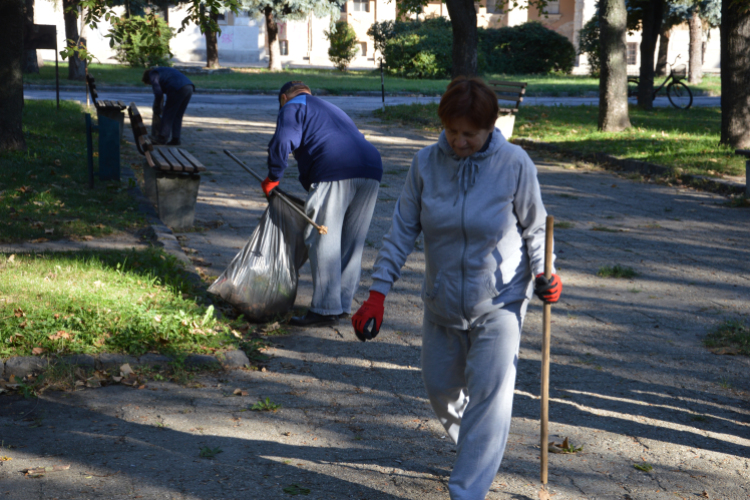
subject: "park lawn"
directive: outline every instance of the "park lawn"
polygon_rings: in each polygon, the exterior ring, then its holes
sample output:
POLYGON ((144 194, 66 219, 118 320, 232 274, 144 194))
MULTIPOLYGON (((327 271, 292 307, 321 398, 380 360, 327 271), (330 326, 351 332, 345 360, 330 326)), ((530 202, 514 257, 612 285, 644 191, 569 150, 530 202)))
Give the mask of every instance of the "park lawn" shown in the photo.
MULTIPOLYGON (((103 236, 122 231, 132 231, 146 226, 145 219, 137 210, 137 203, 129 193, 127 184, 118 182, 99 182, 97 176, 98 158, 94 158, 95 174, 95 187, 89 190, 86 154, 86 140, 84 110, 78 103, 63 101, 58 111, 53 101, 25 101, 23 115, 23 129, 27 144, 27 152, 0 152, 0 163, 3 173, 0 183, 0 243, 54 240, 65 238, 77 240, 103 236)), ((94 152, 99 149, 94 141, 94 152)))
POLYGON ((162 250, 153 248, 143 251, 94 251, 35 254, 0 254, 0 314, 4 319, 0 324, 0 356, 33 355, 94 354, 104 352, 123 353, 138 356, 150 351, 178 356, 184 353, 208 353, 240 346, 228 320, 215 318, 212 306, 203 306, 200 293, 179 261, 162 250))
MULTIPOLYGON (((724 174, 741 176, 745 168, 744 158, 735 155, 731 147, 719 145, 721 113, 720 108, 692 108, 687 111, 671 108, 658 108, 652 111, 644 111, 630 105, 630 118, 632 127, 620 133, 606 133, 597 131, 598 107, 594 106, 535 106, 521 106, 515 124, 514 137, 531 139, 557 145, 561 151, 573 151, 586 153, 601 152, 624 158, 650 162, 674 168, 675 172, 716 176, 724 174)), ((377 110, 373 113, 385 121, 392 121, 436 131, 441 129, 436 103, 388 106, 385 111, 377 110)))
MULTIPOLYGON (((333 94, 349 94, 362 91, 381 92, 381 78, 378 70, 355 70, 344 72, 322 69, 289 69, 274 73, 263 68, 232 68, 229 73, 216 73, 209 75, 188 75, 198 89, 205 90, 211 89, 220 90, 233 89, 250 92, 264 92, 275 93, 286 82, 292 80, 303 80, 315 91, 323 91, 333 94)), ((598 94, 598 79, 587 76, 565 75, 483 75, 486 80, 504 80, 528 82, 527 95, 560 96, 581 96, 598 94)), ((144 86, 140 80, 144 69, 110 64, 91 64, 89 71, 100 86, 144 86)), ((448 83, 448 79, 418 80, 385 76, 385 92, 407 92, 433 95, 442 94, 448 83)), ((24 75, 25 83, 55 85, 54 65, 46 64, 37 75, 32 74, 24 75)), ((714 95, 720 95, 720 80, 718 76, 706 75, 701 85, 690 85, 691 89, 714 95)), ((61 84, 83 86, 83 82, 61 79, 61 84)), ((67 74, 67 66, 60 69, 62 79, 67 74)))

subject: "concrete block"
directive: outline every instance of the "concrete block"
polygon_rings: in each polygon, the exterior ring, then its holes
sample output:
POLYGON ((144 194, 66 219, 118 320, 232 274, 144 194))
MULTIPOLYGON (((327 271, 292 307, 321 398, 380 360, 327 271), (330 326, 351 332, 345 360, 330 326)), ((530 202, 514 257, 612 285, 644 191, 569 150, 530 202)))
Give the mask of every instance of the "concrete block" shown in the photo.
POLYGON ((156 184, 156 171, 148 165, 148 162, 144 159, 143 165, 144 183, 144 194, 154 207, 156 207, 158 202, 156 184))
POLYGON ((194 354, 186 356, 185 363, 186 366, 195 367, 201 367, 208 368, 212 367, 219 368, 220 364, 218 360, 213 356, 207 355, 194 354))
POLYGON ((171 357, 159 354, 152 353, 148 353, 138 358, 138 365, 145 366, 155 367, 166 368, 171 361, 173 361, 171 357))
POLYGON ((496 119, 495 126, 496 128, 500 129, 501 132, 504 138, 508 139, 512 136, 514 128, 515 118, 515 114, 507 114, 505 115, 501 115, 496 119))
POLYGON ((119 371, 120 366, 127 363, 133 367, 137 365, 138 359, 132 356, 119 354, 104 353, 99 356, 99 365, 102 370, 114 370, 119 371))
POLYGON ((157 206, 159 217, 164 224, 174 229, 185 229, 193 226, 195 217, 195 210, 200 182, 200 176, 193 174, 180 174, 156 172, 157 206))
POLYGON ((60 363, 84 367, 94 369, 96 368, 96 358, 90 355, 82 354, 77 354, 73 355, 67 356, 60 358, 60 363))
POLYGON ((39 373, 45 369, 48 364, 48 360, 45 358, 34 356, 21 356, 8 359, 5 363, 5 376, 9 378, 12 374, 17 378, 25 377, 34 373, 39 373))
POLYGON ((241 368, 245 367, 250 366, 250 360, 244 352, 240 350, 231 350, 217 355, 217 357, 224 367, 225 368, 241 368))

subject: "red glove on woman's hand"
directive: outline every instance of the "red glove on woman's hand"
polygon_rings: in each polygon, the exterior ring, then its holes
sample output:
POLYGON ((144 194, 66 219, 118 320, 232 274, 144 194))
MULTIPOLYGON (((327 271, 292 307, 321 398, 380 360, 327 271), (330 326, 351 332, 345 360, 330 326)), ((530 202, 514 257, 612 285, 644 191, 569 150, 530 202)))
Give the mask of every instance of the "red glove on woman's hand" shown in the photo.
POLYGON ((352 324, 358 338, 362 341, 371 340, 377 336, 382 323, 384 312, 384 303, 385 295, 375 291, 370 291, 369 297, 352 317, 352 324))
POLYGON ((534 293, 545 303, 556 303, 560 297, 562 289, 562 282, 559 276, 553 273, 548 281, 543 274, 538 274, 535 279, 534 293))
POLYGON ((279 181, 271 181, 268 177, 262 182, 261 186, 263 191, 267 198, 269 197, 274 188, 275 188, 279 185, 279 181))

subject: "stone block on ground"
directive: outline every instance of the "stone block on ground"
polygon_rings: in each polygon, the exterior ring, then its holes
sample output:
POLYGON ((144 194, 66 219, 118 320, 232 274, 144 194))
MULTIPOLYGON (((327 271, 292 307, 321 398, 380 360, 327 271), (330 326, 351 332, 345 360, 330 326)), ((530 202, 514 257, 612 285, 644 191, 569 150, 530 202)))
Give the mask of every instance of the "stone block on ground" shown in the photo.
POLYGON ((173 358, 165 355, 153 353, 148 353, 138 358, 137 364, 143 366, 166 368, 173 358))
POLYGON ((5 362, 5 376, 8 377, 13 375, 17 378, 21 378, 36 373, 43 371, 48 364, 47 358, 45 358, 34 356, 21 356, 17 357, 11 358, 5 362))
POLYGON ((127 355, 119 354, 104 353, 99 356, 99 365, 101 369, 106 370, 113 370, 111 369, 119 370, 120 366, 127 363, 132 366, 136 366, 138 361, 135 357, 127 355))
POLYGON ((164 224, 174 229, 185 229, 193 226, 195 217, 195 208, 200 182, 200 176, 195 174, 190 175, 158 172, 156 178, 157 209, 159 217, 164 224))
POLYGON ((233 350, 216 355, 217 358, 225 368, 241 368, 246 367, 250 365, 250 361, 245 352, 238 350, 233 350))
POLYGON ((219 368, 220 364, 216 357, 208 355, 196 354, 192 354, 187 356, 185 360, 185 366, 195 367, 208 368, 212 367, 219 368))
POLYGON ((74 355, 67 356, 60 358, 59 362, 65 364, 79 366, 94 369, 96 368, 96 359, 94 356, 83 354, 76 354, 74 355))

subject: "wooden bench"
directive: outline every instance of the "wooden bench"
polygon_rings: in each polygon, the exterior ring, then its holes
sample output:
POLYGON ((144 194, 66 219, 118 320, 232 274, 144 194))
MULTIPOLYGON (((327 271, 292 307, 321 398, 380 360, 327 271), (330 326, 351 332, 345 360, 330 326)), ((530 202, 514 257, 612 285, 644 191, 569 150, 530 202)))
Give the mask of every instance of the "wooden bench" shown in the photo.
POLYGON ((122 101, 102 100, 98 100, 98 93, 95 82, 95 78, 88 73, 86 76, 86 81, 92 100, 97 111, 102 110, 111 110, 122 111, 128 107, 122 101))
POLYGON ((505 107, 500 107, 498 119, 496 121, 496 127, 500 129, 506 140, 512 136, 516 113, 517 113, 526 91, 527 83, 523 82, 499 81, 489 81, 488 84, 495 92, 498 99, 512 103, 505 107))
POLYGON ((127 106, 121 101, 99 100, 94 77, 87 73, 86 78, 86 84, 97 112, 97 116, 99 136, 99 177, 103 180, 120 180, 120 143, 123 139, 124 119, 123 111, 127 106))
POLYGON ((141 115, 135 103, 130 103, 128 111, 135 144, 138 150, 145 158, 143 171, 144 179, 145 195, 156 206, 161 220, 168 226, 178 229, 190 227, 194 224, 195 207, 200 181, 200 172, 206 171, 205 166, 183 147, 153 145, 149 136, 141 115))

